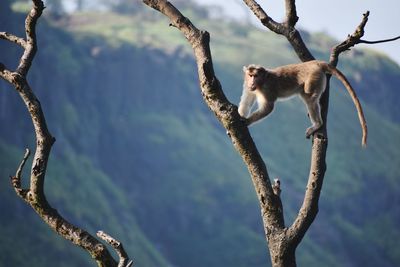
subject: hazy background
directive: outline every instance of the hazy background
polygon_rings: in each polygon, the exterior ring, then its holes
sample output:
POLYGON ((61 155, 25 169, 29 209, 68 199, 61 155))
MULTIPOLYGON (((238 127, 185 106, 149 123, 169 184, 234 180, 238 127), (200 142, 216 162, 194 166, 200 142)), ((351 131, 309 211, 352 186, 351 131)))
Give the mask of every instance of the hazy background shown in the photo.
MULTIPOLYGON (((345 39, 347 35, 353 33, 356 27, 361 22, 362 14, 369 10, 370 12, 369 21, 365 29, 364 40, 372 41, 392 38, 400 35, 398 28, 400 24, 400 2, 397 0, 366 0, 362 1, 358 0, 338 0, 334 1, 326 0, 313 1, 296 1, 297 12, 300 19, 297 24, 298 28, 304 29, 313 32, 324 32, 336 38, 341 41, 345 39)), ((240 20, 247 20, 252 22, 256 25, 263 27, 257 19, 241 0, 226 0, 222 1, 208 0, 193 0, 196 2, 203 5, 219 7, 224 14, 230 17, 240 20)), ((284 1, 280 0, 260 0, 258 2, 268 14, 276 21, 282 21, 285 13, 284 1)), ((397 41, 379 44, 369 45, 357 45, 358 48, 365 47, 382 51, 388 55, 400 64, 400 47, 397 41)), ((76 1, 64 1, 70 8, 74 5, 76 1)), ((98 0, 92 0, 92 7, 98 5, 98 0)), ((138 4, 142 4, 140 0, 135 0, 138 4)))
MULTIPOLYGON (((158 267, 266 267, 270 263, 257 198, 246 167, 221 126, 202 100, 192 48, 177 29, 168 26, 168 19, 142 4, 140 0, 48 0, 47 7, 37 26, 38 52, 28 77, 31 86, 40 100, 51 132, 57 139, 52 151, 45 187, 47 200, 67 219, 91 233, 101 229, 119 239, 135 262, 135 266, 158 267), (76 3, 83 4, 72 12, 76 3)), ((354 49, 340 55, 339 67, 349 79, 361 101, 369 127, 368 148, 363 150, 360 145, 361 132, 355 108, 348 94, 336 80, 332 81, 328 119, 329 149, 327 156, 327 170, 321 195, 318 216, 297 250, 296 256, 299 266, 316 267, 387 267, 400 266, 400 104, 400 65, 374 49, 381 45, 354 49)), ((47 267, 96 266, 87 253, 57 235, 47 227, 29 207, 17 197, 7 178, 14 173, 26 147, 34 148, 35 142, 32 123, 18 94, 10 85, 0 80, 0 266, 47 267)), ((210 32, 214 69, 228 99, 237 105, 242 89, 242 66, 251 62, 273 67, 299 61, 285 38, 262 28, 246 23, 250 20, 259 25, 252 14, 245 16, 242 1, 214 1, 227 6, 211 10, 188 0, 172 0, 197 27, 210 32), (224 18, 224 13, 236 14, 237 20, 224 18)), ((310 124, 305 107, 299 98, 278 103, 275 112, 264 121, 250 128, 251 134, 268 166, 270 178, 281 178, 285 218, 287 226, 293 221, 301 205, 309 171, 310 141, 304 138, 304 131, 310 124)), ((378 2, 383 8, 377 11, 372 9, 372 1, 351 1, 360 5, 359 10, 347 2, 336 11, 328 8, 328 1, 298 1, 300 26, 313 31, 325 31, 329 34, 301 31, 305 42, 316 58, 327 60, 331 48, 356 28, 366 8, 371 10, 371 20, 367 27, 366 39, 380 39, 395 36, 394 22, 384 22, 385 18, 396 18, 397 6, 378 2), (374 27, 383 29, 375 36, 370 35, 374 27), (309 14, 316 10, 323 14, 319 18, 309 14), (320 5, 317 9, 304 2, 320 5)), ((0 6, 0 30, 23 36, 24 19, 31 6, 30 1, 2 0, 0 6)), ((0 41, 0 63, 15 69, 22 50, 13 43, 0 41)), ((283 9, 282 0, 271 2, 260 2, 274 19, 280 20, 283 9)), ((30 169, 26 167, 23 181, 27 182, 30 169)), ((398 41, 387 45, 396 48, 398 41)), ((340 1, 330 1, 337 6, 340 1)))

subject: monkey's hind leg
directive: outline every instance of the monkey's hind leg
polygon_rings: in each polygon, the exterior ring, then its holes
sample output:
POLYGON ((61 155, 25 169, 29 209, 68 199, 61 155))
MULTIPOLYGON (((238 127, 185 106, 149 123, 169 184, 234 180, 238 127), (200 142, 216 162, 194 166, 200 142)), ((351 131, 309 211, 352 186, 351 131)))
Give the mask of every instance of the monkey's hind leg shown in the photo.
POLYGON ((312 125, 306 129, 306 138, 308 139, 319 129, 320 129, 323 124, 320 108, 319 101, 319 95, 317 95, 307 96, 303 95, 303 99, 306 104, 308 110, 308 114, 311 121, 312 125))
POLYGON ((325 89, 326 81, 326 77, 324 73, 318 70, 310 76, 308 80, 304 83, 304 90, 301 94, 301 97, 305 103, 307 107, 308 111, 308 117, 310 118, 312 125, 306 129, 306 139, 310 138, 316 131, 322 127, 323 123, 321 115, 320 102, 319 104, 320 97, 325 89))

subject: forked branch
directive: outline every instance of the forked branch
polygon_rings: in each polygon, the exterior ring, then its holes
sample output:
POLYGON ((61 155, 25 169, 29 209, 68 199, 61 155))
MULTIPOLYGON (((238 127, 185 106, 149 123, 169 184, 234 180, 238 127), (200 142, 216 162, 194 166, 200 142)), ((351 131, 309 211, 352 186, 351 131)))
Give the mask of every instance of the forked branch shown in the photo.
POLYGON ((295 0, 285 0, 286 18, 286 24, 290 27, 294 27, 297 22, 299 18, 298 18, 296 9, 295 0))
POLYGON ((330 58, 330 64, 334 66, 337 66, 339 54, 343 52, 348 50, 352 47, 359 43, 364 34, 364 29, 368 20, 368 18, 370 13, 368 10, 364 15, 363 13, 363 18, 359 25, 356 28, 353 34, 349 35, 348 36, 346 40, 345 40, 341 43, 335 46, 332 50, 330 58))
MULTIPOLYGON (((323 127, 314 135, 311 153, 311 163, 309 176, 303 204, 293 224, 286 233, 286 237, 291 245, 287 248, 291 250, 295 249, 314 220, 318 212, 318 203, 326 168, 326 164, 325 160, 327 147, 327 134, 326 130, 329 95, 329 84, 320 100, 321 108, 321 113, 324 123, 323 127)), ((274 32, 281 35, 285 36, 294 49, 301 61, 307 61, 315 59, 306 46, 295 26, 298 19, 296 12, 295 0, 285 0, 286 12, 286 23, 280 23, 279 30, 275 27, 270 27, 270 24, 264 25, 274 32)), ((256 1, 252 0, 242 0, 253 12, 260 20, 263 18, 258 15, 266 13, 256 1)))
POLYGON ((0 32, 0 39, 6 40, 11 42, 17 44, 23 48, 27 47, 26 46, 26 43, 24 39, 16 36, 12 34, 5 32, 0 32))
POLYGON ((295 3, 295 0, 285 0, 286 12, 286 19, 284 23, 279 23, 272 19, 256 1, 252 0, 243 0, 243 1, 260 21, 262 24, 272 31, 278 34, 285 36, 289 42, 292 46, 297 55, 301 61, 309 61, 315 59, 304 43, 299 32, 295 27, 298 20, 295 3))
MULTIPOLYGON (((287 232, 290 240, 297 246, 312 223, 316 216, 318 211, 318 203, 326 167, 325 161, 327 145, 327 134, 326 130, 329 99, 329 80, 330 76, 328 76, 328 80, 324 94, 321 99, 321 111, 324 123, 324 127, 314 136, 311 154, 311 163, 309 176, 303 204, 294 222, 287 232)), ((297 54, 302 61, 310 60, 314 58, 307 49, 298 32, 294 27, 297 20, 295 4, 295 0, 285 0, 286 6, 286 23, 277 23, 271 18, 266 13, 256 1, 250 0, 242 0, 247 5, 266 27, 278 34, 284 35, 292 45, 297 54)), ((332 49, 330 64, 336 67, 340 53, 349 49, 359 43, 365 43, 369 44, 393 41, 399 39, 400 36, 390 39, 375 41, 367 41, 360 39, 364 34, 364 29, 368 20, 369 12, 367 11, 363 16, 362 20, 352 35, 349 35, 347 39, 332 49)))
POLYGON ((270 29, 270 30, 280 34, 283 34, 284 30, 285 27, 279 23, 273 20, 261 7, 256 1, 248 0, 243 0, 243 1, 260 21, 263 25, 270 29))
POLYGON ((370 12, 368 10, 367 12, 363 14, 363 18, 359 25, 356 28, 354 32, 350 35, 348 35, 347 39, 342 42, 334 47, 332 50, 330 58, 330 64, 334 66, 338 65, 337 64, 339 55, 343 52, 349 50, 353 47, 358 44, 364 43, 365 44, 375 44, 395 41, 399 39, 400 39, 400 36, 394 37, 394 38, 372 41, 370 41, 361 39, 364 35, 364 29, 368 21, 369 16, 370 12))
POLYGON ((133 261, 129 260, 129 256, 128 255, 123 247, 123 244, 106 233, 102 231, 98 231, 97 234, 98 237, 105 241, 112 246, 118 255, 119 256, 119 260, 118 267, 129 267, 133 266, 133 261))
POLYGON ((18 66, 16 72, 22 76, 26 77, 31 65, 37 50, 36 33, 36 24, 44 9, 45 8, 43 2, 40 0, 32 0, 33 4, 33 7, 26 18, 25 22, 26 42, 25 40, 24 52, 21 58, 18 66))

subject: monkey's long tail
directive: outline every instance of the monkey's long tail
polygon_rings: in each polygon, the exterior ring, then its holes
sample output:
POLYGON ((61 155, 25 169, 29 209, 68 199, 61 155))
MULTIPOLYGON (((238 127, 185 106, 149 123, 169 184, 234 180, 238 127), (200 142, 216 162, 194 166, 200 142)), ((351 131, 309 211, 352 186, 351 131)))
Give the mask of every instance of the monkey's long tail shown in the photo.
POLYGON ((334 67, 330 65, 325 63, 324 66, 326 70, 326 72, 328 72, 332 74, 340 80, 346 88, 352 99, 357 110, 359 119, 361 125, 362 131, 362 146, 366 148, 367 140, 367 135, 368 133, 367 126, 362 107, 356 94, 354 90, 347 79, 344 74, 334 67))

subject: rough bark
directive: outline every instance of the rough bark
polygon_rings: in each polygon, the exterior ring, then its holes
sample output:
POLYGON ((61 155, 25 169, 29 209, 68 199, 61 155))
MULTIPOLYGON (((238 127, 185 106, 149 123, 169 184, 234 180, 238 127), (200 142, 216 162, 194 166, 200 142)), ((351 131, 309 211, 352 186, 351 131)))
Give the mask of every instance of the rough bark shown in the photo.
MULTIPOLYGON (((26 19, 25 26, 26 38, 24 39, 9 33, 4 32, 0 32, 0 39, 12 42, 22 47, 24 51, 20 59, 18 67, 15 71, 10 70, 0 62, 0 77, 10 83, 16 90, 19 94, 28 110, 31 117, 34 128, 36 139, 36 147, 31 168, 29 188, 21 188, 22 170, 30 154, 28 148, 17 170, 15 176, 11 177, 11 183, 15 190, 17 195, 27 202, 50 228, 66 239, 86 250, 97 263, 98 266, 105 267, 117 267, 117 262, 113 258, 110 253, 104 245, 86 231, 78 227, 73 225, 60 215, 57 210, 51 207, 46 198, 44 190, 44 184, 49 156, 55 139, 50 133, 47 126, 44 114, 39 101, 30 86, 26 78, 37 50, 36 37, 36 24, 44 9, 43 1, 39 0, 32 0, 33 6, 26 19)), ((126 253, 123 259, 127 259, 126 253)))

